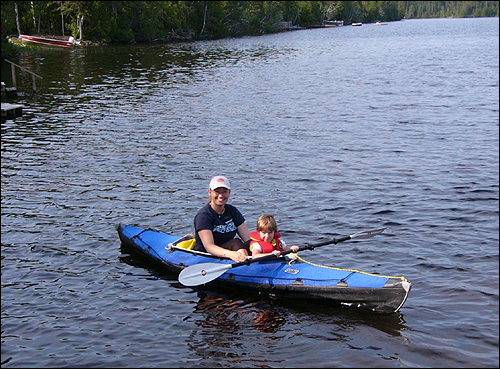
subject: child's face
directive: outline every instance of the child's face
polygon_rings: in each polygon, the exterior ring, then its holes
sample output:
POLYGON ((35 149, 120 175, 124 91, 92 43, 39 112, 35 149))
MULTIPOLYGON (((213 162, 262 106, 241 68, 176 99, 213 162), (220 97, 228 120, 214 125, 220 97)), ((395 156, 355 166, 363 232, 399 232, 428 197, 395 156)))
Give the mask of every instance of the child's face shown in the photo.
POLYGON ((275 232, 268 229, 267 230, 263 230, 259 231, 260 237, 263 241, 270 243, 274 237, 275 233, 275 232))

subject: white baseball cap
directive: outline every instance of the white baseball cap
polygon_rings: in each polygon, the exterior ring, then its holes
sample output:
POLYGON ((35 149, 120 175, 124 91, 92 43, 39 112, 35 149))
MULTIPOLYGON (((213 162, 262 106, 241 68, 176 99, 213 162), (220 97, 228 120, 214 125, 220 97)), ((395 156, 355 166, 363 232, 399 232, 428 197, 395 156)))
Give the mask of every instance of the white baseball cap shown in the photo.
POLYGON ((216 188, 223 187, 229 189, 230 189, 230 183, 228 179, 226 177, 222 176, 215 176, 210 182, 210 187, 208 187, 212 190, 215 190, 216 188))

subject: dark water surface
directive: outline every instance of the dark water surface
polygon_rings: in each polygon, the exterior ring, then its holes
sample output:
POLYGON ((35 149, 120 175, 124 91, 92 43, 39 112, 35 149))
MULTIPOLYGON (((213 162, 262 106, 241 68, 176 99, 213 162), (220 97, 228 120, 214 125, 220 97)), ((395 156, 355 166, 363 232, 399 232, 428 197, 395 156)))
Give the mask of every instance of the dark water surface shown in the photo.
MULTIPOLYGON (((12 61, 42 76, 36 96, 31 93, 31 76, 18 72, 19 102, 27 106, 22 117, 2 123, 2 228, 2 355, 3 367, 499 367, 499 153, 499 18, 416 20, 397 22, 381 27, 369 25, 308 30, 256 37, 191 43, 134 45, 27 51, 12 61), (230 202, 242 210, 251 229, 262 212, 275 213, 285 241, 298 244, 321 242, 330 237, 376 227, 387 227, 381 236, 303 252, 302 257, 316 263, 408 278, 414 284, 408 300, 398 314, 378 314, 301 302, 289 303, 187 288, 122 249, 115 227, 120 222, 181 235, 192 232, 192 216, 206 201, 208 181, 215 174, 227 174, 234 186, 230 202)), ((2 62, 2 80, 10 82, 10 66, 2 62)))

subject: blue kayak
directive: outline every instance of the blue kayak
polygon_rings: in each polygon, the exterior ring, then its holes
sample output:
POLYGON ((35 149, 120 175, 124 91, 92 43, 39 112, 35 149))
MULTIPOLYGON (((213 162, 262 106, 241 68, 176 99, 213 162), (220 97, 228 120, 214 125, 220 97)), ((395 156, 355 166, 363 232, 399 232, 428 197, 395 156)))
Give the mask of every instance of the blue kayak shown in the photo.
POLYGON ((404 277, 385 276, 358 271, 318 265, 307 262, 299 257, 284 257, 252 262, 250 264, 232 268, 228 264, 235 264, 231 259, 218 257, 209 254, 180 247, 175 245, 182 237, 171 235, 152 229, 147 229, 119 223, 117 230, 122 244, 141 254, 157 265, 176 275, 186 268, 197 264, 208 263, 216 266, 220 264, 224 269, 226 264, 229 269, 205 285, 221 287, 266 295, 277 298, 303 299, 328 301, 334 304, 361 308, 384 313, 397 312, 404 304, 411 288, 411 283, 404 277))

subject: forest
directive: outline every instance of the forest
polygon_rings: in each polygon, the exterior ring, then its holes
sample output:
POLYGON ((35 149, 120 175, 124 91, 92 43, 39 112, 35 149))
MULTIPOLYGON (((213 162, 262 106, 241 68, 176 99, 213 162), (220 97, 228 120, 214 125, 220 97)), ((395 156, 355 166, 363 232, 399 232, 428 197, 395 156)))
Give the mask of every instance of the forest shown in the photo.
POLYGON ((12 45, 8 41, 8 37, 18 37, 18 34, 71 36, 88 44, 147 42, 158 40, 174 41, 179 40, 195 40, 258 35, 282 31, 291 27, 302 28, 321 26, 325 20, 343 20, 345 25, 356 22, 395 21, 403 19, 452 17, 456 18, 475 17, 499 17, 499 1, 493 1, 1 1, 1 25, 2 58, 12 52, 12 45))

